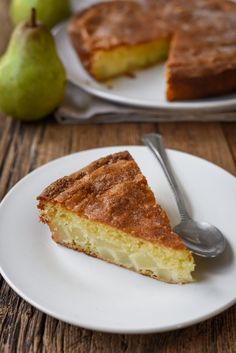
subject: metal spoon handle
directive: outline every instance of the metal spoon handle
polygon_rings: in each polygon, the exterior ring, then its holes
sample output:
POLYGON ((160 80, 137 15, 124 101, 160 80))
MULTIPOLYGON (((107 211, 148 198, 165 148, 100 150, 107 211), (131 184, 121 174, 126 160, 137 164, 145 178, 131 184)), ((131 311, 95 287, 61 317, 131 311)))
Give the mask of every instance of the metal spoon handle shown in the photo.
POLYGON ((179 187, 175 178, 171 167, 164 147, 163 140, 161 135, 156 133, 148 133, 150 134, 145 134, 142 138, 142 142, 148 147, 149 147, 156 157, 161 165, 166 176, 168 180, 175 197, 181 218, 181 219, 185 219, 190 218, 190 217, 186 208, 183 195, 179 187))

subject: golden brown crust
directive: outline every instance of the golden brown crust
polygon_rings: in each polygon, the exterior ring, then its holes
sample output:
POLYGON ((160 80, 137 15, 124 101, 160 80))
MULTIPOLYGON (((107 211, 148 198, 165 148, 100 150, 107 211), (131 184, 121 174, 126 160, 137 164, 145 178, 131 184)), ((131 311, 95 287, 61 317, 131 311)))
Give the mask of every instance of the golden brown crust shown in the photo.
POLYGON ((157 242, 171 248, 180 249, 184 249, 184 245, 181 239, 176 234, 171 231, 169 220, 165 212, 155 201, 154 195, 148 186, 146 179, 141 173, 139 168, 129 153, 125 151, 102 158, 76 173, 58 180, 45 189, 38 198, 39 202, 39 208, 43 209, 48 202, 64 208, 90 220, 106 224, 121 230, 127 233, 145 240, 153 242, 157 242))
POLYGON ((177 32, 173 40, 170 54, 168 59, 166 72, 167 84, 167 96, 169 100, 190 99, 213 96, 220 95, 236 90, 236 29, 220 32, 208 30, 207 37, 205 31, 191 32, 186 33, 182 32, 177 32))
POLYGON ((199 77, 184 77, 180 79, 179 78, 175 78, 174 74, 170 75, 167 68, 166 75, 167 73, 167 88, 166 92, 168 101, 184 100, 188 100, 202 98, 219 96, 233 92, 235 92, 236 88, 236 68, 232 70, 228 70, 219 74, 199 77))
POLYGON ((213 28, 216 30, 220 30, 224 31, 224 29, 232 27, 233 24, 235 24, 236 4, 231 1, 225 0, 167 0, 144 0, 148 5, 149 10, 152 14, 154 20, 158 21, 160 19, 165 22, 169 29, 174 33, 179 30, 184 31, 191 31, 195 30, 196 32, 200 29, 206 29, 213 28))
POLYGON ((168 60, 168 68, 180 79, 184 77, 193 78, 191 77, 209 76, 213 76, 229 70, 235 69, 236 65, 236 26, 235 30, 231 29, 223 32, 218 32, 214 30, 208 30, 207 37, 205 31, 191 32, 186 33, 184 32, 177 32, 172 41, 171 49, 168 60))
POLYGON ((88 175, 97 169, 104 166, 118 162, 120 160, 127 161, 132 160, 131 155, 126 151, 106 156, 91 163, 77 172, 59 179, 47 187, 41 194, 37 199, 39 200, 48 201, 52 200, 58 195, 69 188, 77 181, 88 175))

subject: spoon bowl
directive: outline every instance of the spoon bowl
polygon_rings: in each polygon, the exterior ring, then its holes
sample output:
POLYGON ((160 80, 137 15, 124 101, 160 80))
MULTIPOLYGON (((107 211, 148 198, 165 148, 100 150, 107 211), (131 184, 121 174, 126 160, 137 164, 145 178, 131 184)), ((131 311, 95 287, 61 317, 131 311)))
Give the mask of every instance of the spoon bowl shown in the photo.
POLYGON ((176 232, 182 239, 187 247, 191 249, 194 253, 200 256, 207 257, 215 257, 224 251, 225 245, 225 240, 222 234, 219 229, 212 225, 205 222, 198 222, 190 218, 185 219, 183 218, 180 223, 173 228, 174 232, 176 232))

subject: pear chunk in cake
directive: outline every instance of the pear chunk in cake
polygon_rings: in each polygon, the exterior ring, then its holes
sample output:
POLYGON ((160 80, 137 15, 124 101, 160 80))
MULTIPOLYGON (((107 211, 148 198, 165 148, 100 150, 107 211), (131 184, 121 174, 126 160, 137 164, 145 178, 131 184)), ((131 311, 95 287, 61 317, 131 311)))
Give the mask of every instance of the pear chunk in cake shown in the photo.
POLYGON ((164 210, 156 203, 155 198, 139 168, 129 152, 125 151, 101 158, 75 173, 57 180, 46 188, 38 198, 41 221, 48 224, 54 241, 62 245, 151 277, 170 283, 184 283, 192 281, 191 273, 194 269, 194 261, 192 255, 178 235, 172 232, 169 220, 164 210))

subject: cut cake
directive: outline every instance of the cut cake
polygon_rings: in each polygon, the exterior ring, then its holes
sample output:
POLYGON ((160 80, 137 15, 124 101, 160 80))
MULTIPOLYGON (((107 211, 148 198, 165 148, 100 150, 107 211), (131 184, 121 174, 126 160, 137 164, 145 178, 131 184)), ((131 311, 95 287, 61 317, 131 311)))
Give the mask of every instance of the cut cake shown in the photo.
POLYGON ((94 5, 73 16, 70 21, 68 29, 70 37, 83 65, 96 80, 105 81, 117 76, 131 73, 138 69, 144 68, 167 59, 166 70, 166 96, 169 101, 194 99, 222 95, 236 90, 236 65, 235 61, 236 25, 236 4, 231 1, 225 0, 170 0, 122 1, 116 0, 108 2, 102 2, 94 5), (227 44, 223 42, 227 35, 227 44))

